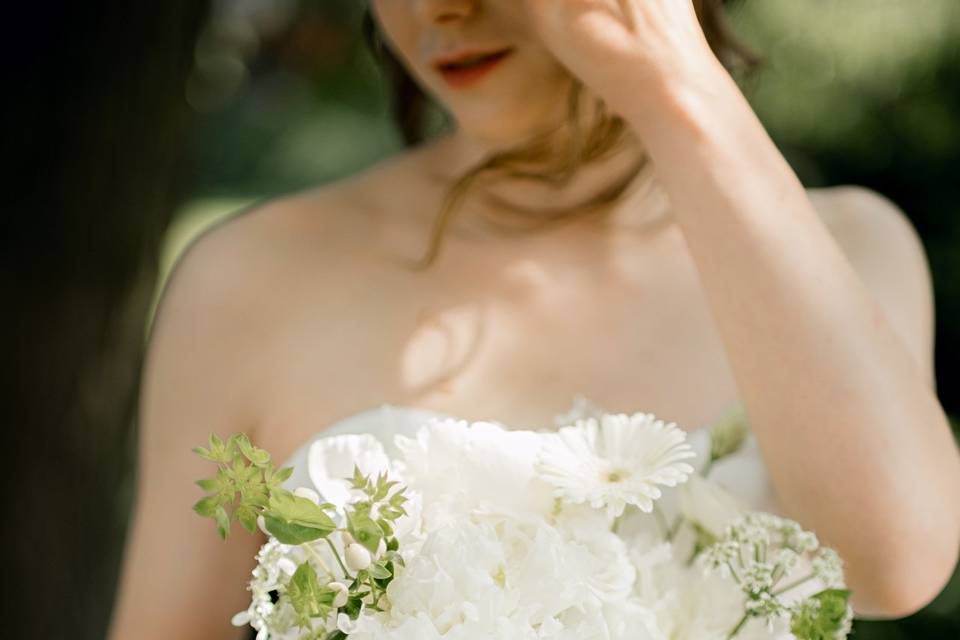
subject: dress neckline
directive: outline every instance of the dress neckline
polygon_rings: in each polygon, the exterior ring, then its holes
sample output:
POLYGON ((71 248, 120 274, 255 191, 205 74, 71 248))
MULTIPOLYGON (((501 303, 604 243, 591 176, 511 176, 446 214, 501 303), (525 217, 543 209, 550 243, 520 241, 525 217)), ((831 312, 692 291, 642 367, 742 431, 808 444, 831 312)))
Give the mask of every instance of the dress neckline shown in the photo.
MULTIPOLYGON (((411 415, 420 414, 430 418, 461 420, 472 422, 464 417, 440 411, 409 405, 386 402, 350 414, 331 423, 319 433, 322 435, 359 420, 372 417, 379 418, 396 413, 411 415)), ((691 428, 678 424, 689 435, 709 430, 716 425, 731 420, 745 418, 743 402, 737 401, 718 414, 713 420, 691 428)), ((592 409, 599 410, 590 400, 578 394, 574 400, 571 408, 566 412, 555 414, 553 418, 553 425, 540 425, 540 429, 558 428, 561 422, 568 424, 575 420, 578 412, 588 412, 592 409)), ((514 426, 498 419, 488 418, 483 421, 502 425, 508 429, 514 426)))

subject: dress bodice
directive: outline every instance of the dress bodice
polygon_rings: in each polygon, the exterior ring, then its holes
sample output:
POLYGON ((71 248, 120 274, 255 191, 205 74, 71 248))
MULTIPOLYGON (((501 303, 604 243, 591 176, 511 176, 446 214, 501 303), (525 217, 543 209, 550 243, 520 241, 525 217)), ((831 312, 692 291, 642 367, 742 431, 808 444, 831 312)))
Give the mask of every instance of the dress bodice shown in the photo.
MULTIPOLYGON (((383 404, 346 417, 314 435, 293 453, 283 466, 293 467, 293 473, 284 485, 290 489, 312 485, 308 471, 309 448, 317 439, 346 434, 369 434, 381 441, 389 457, 400 454, 394 445, 394 435, 413 436, 425 422, 433 418, 457 418, 451 415, 418 408, 383 404)), ((778 502, 756 440, 749 430, 742 446, 734 453, 715 462, 711 468, 709 477, 753 509, 781 514, 778 502)), ((716 422, 688 431, 688 441, 698 455, 690 462, 698 471, 702 470, 710 455, 711 430, 741 410, 738 404, 716 422)))

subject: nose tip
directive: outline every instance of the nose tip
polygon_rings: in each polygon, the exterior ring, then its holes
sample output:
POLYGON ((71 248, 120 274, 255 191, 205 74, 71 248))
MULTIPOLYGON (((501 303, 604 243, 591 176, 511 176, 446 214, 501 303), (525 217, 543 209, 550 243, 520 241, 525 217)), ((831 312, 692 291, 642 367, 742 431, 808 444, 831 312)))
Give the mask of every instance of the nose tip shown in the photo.
POLYGON ((439 24, 444 24, 459 21, 471 15, 475 8, 475 0, 424 0, 421 2, 423 17, 428 21, 439 24))

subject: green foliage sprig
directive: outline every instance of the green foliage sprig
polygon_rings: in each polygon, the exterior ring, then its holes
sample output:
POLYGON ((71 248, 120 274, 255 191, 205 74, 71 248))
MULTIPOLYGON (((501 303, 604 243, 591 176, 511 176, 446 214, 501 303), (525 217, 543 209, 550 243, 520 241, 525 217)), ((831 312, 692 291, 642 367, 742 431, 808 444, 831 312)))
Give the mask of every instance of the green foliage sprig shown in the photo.
POLYGON ((274 470, 269 453, 253 445, 245 434, 233 434, 225 441, 212 433, 207 447, 197 447, 192 450, 203 458, 218 465, 215 476, 195 482, 208 493, 192 507, 200 515, 214 519, 220 538, 228 538, 233 520, 254 534, 259 520, 266 531, 283 544, 300 546, 312 560, 301 562, 280 595, 293 609, 300 629, 309 629, 313 618, 326 618, 334 609, 356 619, 364 608, 382 611, 381 600, 403 560, 395 534, 395 522, 407 513, 405 489, 382 473, 375 478, 365 475, 355 466, 352 478, 346 479, 361 498, 343 507, 345 526, 337 527, 337 505, 314 501, 283 488, 282 484, 292 475, 292 468, 274 470), (325 542, 348 584, 340 582, 311 543, 321 540, 325 542), (341 554, 331 537, 334 532, 340 534, 345 554, 341 554))
POLYGON ((194 504, 193 509, 201 516, 214 518, 220 537, 226 539, 229 534, 232 521, 237 521, 252 534, 256 531, 257 517, 268 509, 271 497, 283 491, 280 485, 292 475, 292 467, 274 471, 269 453, 253 445, 245 434, 233 434, 225 443, 215 434, 211 434, 208 448, 196 447, 192 450, 201 457, 218 465, 217 473, 212 477, 196 481, 197 485, 209 494, 194 504))

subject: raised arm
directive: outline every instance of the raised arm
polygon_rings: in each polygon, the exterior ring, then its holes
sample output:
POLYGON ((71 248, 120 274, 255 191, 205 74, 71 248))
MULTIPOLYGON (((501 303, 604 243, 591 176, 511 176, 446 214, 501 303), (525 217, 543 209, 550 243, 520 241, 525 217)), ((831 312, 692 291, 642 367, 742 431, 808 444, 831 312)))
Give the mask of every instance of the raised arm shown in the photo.
POLYGON ((613 2, 525 0, 551 50, 628 122, 643 142, 669 198, 698 272, 758 441, 787 514, 813 529, 844 558, 854 607, 862 615, 899 618, 931 602, 950 577, 960 545, 960 457, 931 377, 929 283, 919 246, 900 212, 874 193, 853 188, 837 194, 829 230, 794 173, 775 146, 733 80, 710 50, 690 0, 620 0, 613 2))

